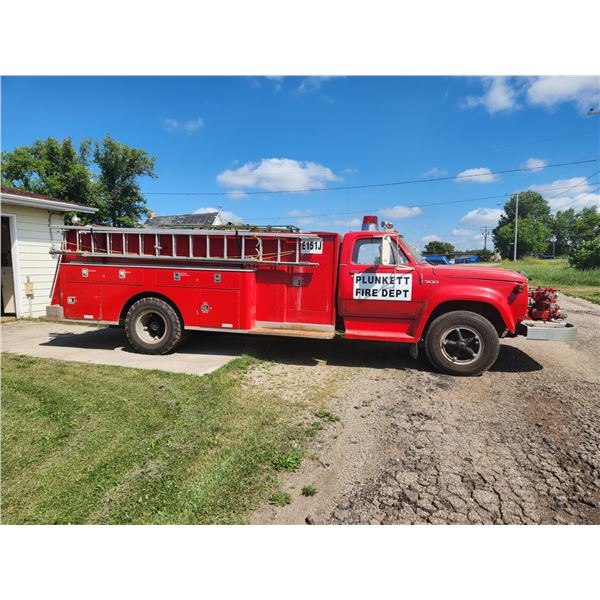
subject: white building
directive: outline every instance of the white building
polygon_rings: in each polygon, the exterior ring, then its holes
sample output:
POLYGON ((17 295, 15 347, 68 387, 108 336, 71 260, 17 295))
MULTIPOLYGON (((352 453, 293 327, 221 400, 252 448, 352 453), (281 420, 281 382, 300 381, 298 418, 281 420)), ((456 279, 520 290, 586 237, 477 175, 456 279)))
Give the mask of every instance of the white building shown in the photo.
POLYGON ((50 296, 58 259, 49 253, 53 244, 59 245, 61 239, 59 233, 51 231, 51 226, 59 226, 63 224, 64 214, 68 212, 95 213, 97 209, 55 199, 19 189, 2 186, 0 210, 1 216, 1 273, 2 315, 13 315, 19 317, 35 317, 44 316, 46 307, 50 302, 50 296))

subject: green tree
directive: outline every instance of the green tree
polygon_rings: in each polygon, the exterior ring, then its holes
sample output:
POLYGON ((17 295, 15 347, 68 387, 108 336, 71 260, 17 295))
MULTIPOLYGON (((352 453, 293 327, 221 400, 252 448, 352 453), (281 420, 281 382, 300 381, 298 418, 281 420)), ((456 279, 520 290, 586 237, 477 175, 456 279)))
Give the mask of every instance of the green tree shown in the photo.
MULTIPOLYGON (((518 258, 529 255, 542 253, 546 251, 551 235, 550 231, 547 225, 530 217, 522 219, 518 218, 518 231, 517 254, 518 258)), ((494 237, 496 246, 503 255, 512 257, 513 253, 512 249, 514 241, 514 221, 494 230, 494 237)))
POLYGON ((600 215, 596 206, 584 207, 581 211, 577 212, 572 208, 562 211, 558 211, 554 217, 550 225, 552 235, 556 236, 556 255, 562 255, 567 254, 574 247, 583 242, 597 239, 600 235, 600 215))
POLYGON ((451 254, 455 252, 455 248, 451 243, 438 241, 430 241, 425 248, 425 252, 428 254, 451 254))
POLYGON ((571 208, 564 211, 558 211, 550 223, 551 234, 556 237, 555 252, 557 256, 563 255, 568 253, 575 237, 575 233, 577 218, 575 210, 571 208))
POLYGON ((600 215, 597 206, 593 206, 585 207, 577 213, 576 218, 572 242, 574 246, 585 241, 591 241, 600 238, 600 215))
POLYGON ((154 170, 155 158, 150 156, 143 150, 134 148, 116 141, 107 135, 101 142, 93 142, 87 139, 83 140, 77 149, 70 138, 65 138, 62 142, 50 137, 45 140, 36 140, 33 145, 18 147, 14 151, 2 153, 2 183, 15 187, 98 208, 98 214, 82 216, 83 221, 115 226, 135 226, 141 218, 148 214, 138 181, 143 176, 156 177, 154 170))
POLYGON ((98 181, 98 205, 99 211, 96 218, 115 227, 131 227, 136 225, 143 216, 149 215, 145 199, 141 193, 138 178, 145 176, 156 178, 154 168, 156 159, 143 150, 137 149, 113 140, 109 135, 100 142, 95 142, 94 160, 99 170, 98 181))
POLYGON ((569 255, 569 263, 575 268, 580 270, 595 269, 600 268, 600 238, 584 241, 573 247, 569 255))
MULTIPOLYGON (((548 203, 541 194, 531 191, 519 193, 517 257, 521 257, 530 254, 542 253, 546 250, 551 233, 550 228, 552 217, 548 203)), ((505 256, 513 256, 515 218, 516 214, 516 193, 504 204, 504 213, 500 218, 497 226, 493 231, 494 242, 497 249, 505 256)))
POLYGON ((90 158, 91 144, 89 140, 82 141, 78 150, 69 136, 61 142, 50 136, 45 140, 36 140, 32 146, 17 147, 14 151, 2 153, 2 182, 7 185, 50 196, 62 200, 68 200, 85 205, 95 205, 96 191, 93 181, 93 174, 90 168, 90 158))
POLYGON ((473 254, 479 257, 482 262, 488 262, 492 259, 494 254, 492 251, 485 249, 477 249, 473 250, 467 250, 466 253, 469 254, 473 254))

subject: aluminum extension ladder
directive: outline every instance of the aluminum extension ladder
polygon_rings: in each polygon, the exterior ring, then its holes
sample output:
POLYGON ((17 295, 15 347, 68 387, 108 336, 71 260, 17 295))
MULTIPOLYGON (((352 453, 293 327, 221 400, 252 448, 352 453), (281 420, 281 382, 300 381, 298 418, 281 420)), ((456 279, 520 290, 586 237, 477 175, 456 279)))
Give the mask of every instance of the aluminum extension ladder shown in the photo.
POLYGON ((301 260, 303 241, 319 239, 319 235, 292 231, 256 231, 239 229, 223 230, 196 229, 142 228, 120 228, 97 226, 51 226, 52 230, 58 231, 63 235, 59 247, 53 247, 51 254, 93 257, 134 258, 148 260, 191 260, 200 262, 300 266, 316 266, 316 263, 301 260), (239 256, 228 256, 228 242, 233 237, 238 243, 239 256), (222 251, 220 256, 211 253, 211 239, 214 247, 216 239, 222 239, 222 251), (197 237, 204 239, 204 253, 196 253, 194 241, 197 237), (187 245, 186 253, 178 252, 178 246, 187 245), (170 245, 163 246, 167 235, 170 239, 170 245), (290 243, 294 246, 292 250, 282 248, 283 244, 289 247, 290 243), (272 246, 272 250, 267 253, 266 245, 272 246), (147 252, 148 247, 152 249, 151 253, 147 252), (187 237, 187 242, 180 242, 187 237))

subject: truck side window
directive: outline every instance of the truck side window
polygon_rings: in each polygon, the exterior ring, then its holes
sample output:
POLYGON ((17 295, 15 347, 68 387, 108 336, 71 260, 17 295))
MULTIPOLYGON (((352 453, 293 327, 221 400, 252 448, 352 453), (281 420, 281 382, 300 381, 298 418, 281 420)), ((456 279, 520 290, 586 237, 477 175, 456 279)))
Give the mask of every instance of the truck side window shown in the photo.
MULTIPOLYGON (((381 265, 381 256, 382 238, 369 238, 367 239, 360 239, 355 242, 352 255, 352 263, 363 265, 381 265)), ((405 264, 409 262, 401 251, 399 252, 394 243, 392 246, 392 260, 397 264, 405 264)))
POLYGON ((374 265, 381 264, 381 250, 382 242, 381 238, 369 238, 369 239, 356 240, 353 250, 352 261, 353 264, 374 265))

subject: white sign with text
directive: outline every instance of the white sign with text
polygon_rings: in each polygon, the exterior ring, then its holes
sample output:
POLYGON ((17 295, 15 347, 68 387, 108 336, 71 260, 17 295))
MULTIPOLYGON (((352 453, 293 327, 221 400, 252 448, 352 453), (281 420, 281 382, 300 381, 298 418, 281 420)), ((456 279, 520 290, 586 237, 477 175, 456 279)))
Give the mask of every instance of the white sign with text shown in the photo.
POLYGON ((301 254, 323 254, 323 238, 313 238, 311 239, 305 239, 301 241, 301 254))
POLYGON ((354 274, 353 298, 360 300, 410 301, 412 296, 412 273, 407 274, 393 273, 385 274, 369 273, 363 272, 354 274))

